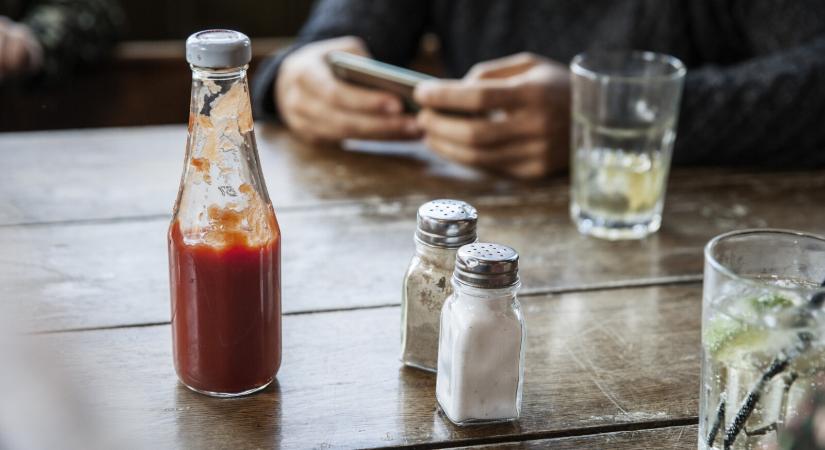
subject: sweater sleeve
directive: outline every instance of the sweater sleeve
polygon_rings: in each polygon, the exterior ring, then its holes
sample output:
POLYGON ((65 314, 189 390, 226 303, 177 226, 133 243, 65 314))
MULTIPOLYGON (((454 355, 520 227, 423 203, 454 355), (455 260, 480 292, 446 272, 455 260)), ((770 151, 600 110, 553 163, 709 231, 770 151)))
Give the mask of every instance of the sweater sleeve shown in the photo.
POLYGON ((356 36, 364 39, 369 50, 376 59, 398 65, 408 64, 416 54, 420 38, 426 29, 429 18, 429 3, 421 0, 320 0, 315 7, 309 19, 300 32, 294 44, 285 50, 262 61, 253 78, 252 87, 253 106, 257 119, 279 119, 274 96, 274 86, 281 63, 290 54, 306 44, 321 40, 344 36, 356 36))
POLYGON ((720 45, 730 46, 739 55, 738 62, 707 65, 688 72, 685 84, 674 159, 676 164, 700 164, 801 167, 825 166, 825 128, 821 125, 825 110, 825 12, 818 1, 770 2, 752 1, 733 5, 726 12, 715 11, 715 17, 722 17, 725 24, 720 45), (786 3, 786 8, 775 11, 776 3, 786 3))

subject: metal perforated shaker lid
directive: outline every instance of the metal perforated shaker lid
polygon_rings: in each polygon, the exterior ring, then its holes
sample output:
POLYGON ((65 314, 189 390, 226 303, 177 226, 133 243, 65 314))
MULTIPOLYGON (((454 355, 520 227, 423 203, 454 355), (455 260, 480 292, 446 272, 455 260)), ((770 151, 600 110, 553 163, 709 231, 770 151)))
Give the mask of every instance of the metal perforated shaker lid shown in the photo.
POLYGON ((439 199, 425 203, 418 209, 416 237, 421 242, 434 246, 455 248, 476 241, 476 225, 478 217, 476 209, 469 204, 459 200, 439 199))
POLYGON ((251 41, 245 34, 236 31, 221 29, 214 29, 197 32, 191 35, 186 42, 186 61, 195 66, 216 69, 238 67, 248 64, 251 59, 251 41))
POLYGON ((457 252, 454 276, 460 282, 471 286, 491 289, 509 287, 519 282, 518 271, 518 265, 519 255, 515 250, 507 246, 497 244, 480 242, 462 246, 457 252))

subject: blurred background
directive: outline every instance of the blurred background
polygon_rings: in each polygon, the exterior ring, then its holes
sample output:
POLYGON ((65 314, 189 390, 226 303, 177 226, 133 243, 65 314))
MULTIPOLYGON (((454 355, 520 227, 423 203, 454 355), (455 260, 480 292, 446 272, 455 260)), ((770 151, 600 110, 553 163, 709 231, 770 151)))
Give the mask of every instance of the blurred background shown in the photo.
MULTIPOLYGON (((307 0, 278 0, 274 1, 244 0, 225 1, 221 0, 120 0, 119 7, 122 11, 122 21, 117 42, 106 59, 92 66, 78 67, 71 75, 44 83, 0 83, 0 131, 144 125, 187 122, 191 73, 184 59, 184 40, 193 32, 210 28, 229 28, 244 32, 253 39, 253 55, 250 74, 263 57, 287 45, 311 11, 312 2, 307 0), (146 101, 148 94, 153 101, 146 101)), ((0 0, 1 9, 5 0, 0 0)))

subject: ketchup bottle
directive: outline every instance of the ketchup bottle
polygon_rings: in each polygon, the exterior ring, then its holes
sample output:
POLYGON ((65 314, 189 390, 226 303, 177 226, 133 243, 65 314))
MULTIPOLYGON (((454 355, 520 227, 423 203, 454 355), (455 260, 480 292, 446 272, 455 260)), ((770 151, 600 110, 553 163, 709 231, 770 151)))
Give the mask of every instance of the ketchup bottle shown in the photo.
POLYGON ((183 175, 168 235, 170 267, 172 323, 174 363, 180 381, 192 390, 212 396, 227 397, 249 394, 261 390, 271 383, 281 365, 280 231, 265 185, 256 148, 246 70, 251 57, 250 40, 243 34, 228 30, 209 30, 193 34, 186 42, 186 56, 193 73, 188 138, 183 175))

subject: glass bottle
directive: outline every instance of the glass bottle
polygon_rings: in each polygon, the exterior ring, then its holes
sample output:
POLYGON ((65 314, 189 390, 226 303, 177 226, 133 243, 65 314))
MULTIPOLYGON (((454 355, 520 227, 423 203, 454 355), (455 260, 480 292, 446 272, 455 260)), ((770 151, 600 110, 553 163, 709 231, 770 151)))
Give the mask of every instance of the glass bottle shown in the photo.
POLYGON ((454 292, 446 301, 442 310, 436 386, 436 398, 441 409, 450 420, 458 425, 515 420, 520 416, 524 365, 524 345, 526 330, 517 295, 520 284, 518 273, 518 254, 511 248, 501 245, 486 243, 473 243, 458 249, 452 281, 454 292))
POLYGON ((405 365, 433 372, 436 370, 437 360, 439 325, 441 310, 444 301, 452 292, 452 287, 449 281, 452 275, 456 252, 461 245, 476 241, 477 210, 467 203, 459 200, 440 199, 425 203, 418 209, 415 242, 416 251, 411 261, 404 280, 402 298, 401 360, 405 365))
POLYGON ((212 396, 227 397, 247 394, 263 389, 274 379, 281 362, 280 231, 264 182, 256 148, 246 72, 251 55, 249 38, 240 33, 227 30, 210 30, 193 34, 186 42, 186 52, 193 74, 188 137, 183 174, 168 235, 169 247, 174 364, 180 381, 192 390, 212 396))

